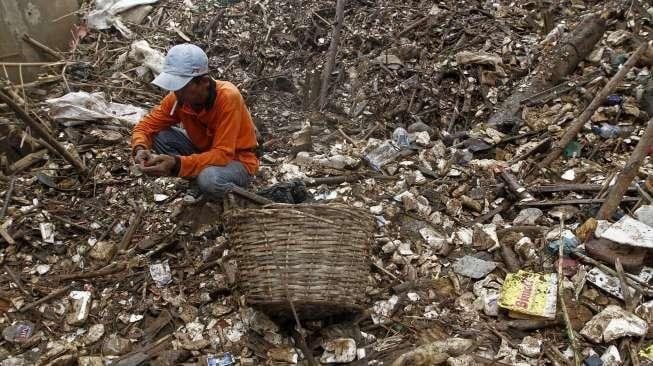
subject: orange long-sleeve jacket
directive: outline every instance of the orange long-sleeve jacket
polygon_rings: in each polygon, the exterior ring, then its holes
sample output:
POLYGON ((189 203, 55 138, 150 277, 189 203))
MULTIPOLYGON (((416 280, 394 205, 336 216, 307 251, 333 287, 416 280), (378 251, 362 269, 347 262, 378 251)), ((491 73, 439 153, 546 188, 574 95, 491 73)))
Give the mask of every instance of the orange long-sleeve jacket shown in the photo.
POLYGON ((196 177, 206 166, 224 166, 233 160, 240 161, 252 175, 258 171, 259 163, 254 151, 257 145, 255 128, 251 116, 239 91, 233 84, 225 81, 215 81, 216 92, 215 99, 199 112, 194 111, 189 105, 178 105, 177 100, 174 93, 170 93, 145 117, 135 127, 132 134, 132 147, 141 146, 151 149, 154 136, 160 131, 168 128, 176 124, 181 123, 191 141, 200 153, 180 157, 179 177, 196 177))

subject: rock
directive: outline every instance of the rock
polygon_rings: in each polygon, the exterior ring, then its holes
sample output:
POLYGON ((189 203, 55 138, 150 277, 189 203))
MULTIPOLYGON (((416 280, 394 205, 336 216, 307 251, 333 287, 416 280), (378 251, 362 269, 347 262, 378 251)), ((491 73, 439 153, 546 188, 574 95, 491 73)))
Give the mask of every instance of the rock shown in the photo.
POLYGON ((115 334, 112 334, 104 340, 102 347, 102 353, 105 355, 115 356, 119 356, 127 353, 131 351, 132 347, 130 341, 124 338, 120 337, 115 334))
POLYGON ((580 332, 583 336, 595 343, 609 342, 627 336, 642 337, 648 332, 648 324, 642 319, 616 305, 609 305, 602 311, 593 317, 580 332))
POLYGON ((426 132, 430 135, 433 133, 433 130, 434 129, 422 122, 416 122, 414 123, 413 123, 407 127, 407 132, 411 133, 426 132))
POLYGON ((619 351, 615 345, 610 345, 603 354, 600 358, 603 363, 603 366, 618 366, 622 365, 622 360, 619 351))
POLYGON ((278 347, 270 348, 267 352, 267 356, 269 360, 288 363, 293 364, 297 364, 299 357, 295 348, 288 346, 284 346, 282 347, 278 347))
POLYGON ((117 250, 116 244, 112 241, 98 241, 92 248, 89 253, 89 256, 94 259, 101 261, 109 261, 115 254, 117 250))
POLYGON ((78 366, 103 366, 105 365, 104 360, 102 357, 92 356, 79 356, 77 360, 78 366))
POLYGON ((474 279, 479 279, 484 277, 496 268, 497 263, 480 259, 467 255, 454 262, 453 269, 455 273, 474 279))
POLYGON ((88 317, 90 311, 92 298, 91 292, 87 291, 71 291, 69 296, 71 304, 69 311, 66 318, 66 323, 69 325, 77 326, 81 325, 85 323, 88 317))
POLYGON ((105 328, 103 324, 95 324, 91 326, 90 326, 87 332, 82 339, 82 342, 87 345, 93 344, 94 343, 98 341, 103 337, 105 332, 105 328))
POLYGON ((355 340, 350 338, 337 338, 339 339, 327 340, 321 344, 325 351, 320 358, 320 363, 348 363, 355 360, 357 353, 357 349, 355 340))
POLYGON ((518 349, 521 354, 529 357, 534 358, 539 356, 541 352, 542 340, 536 338, 531 336, 526 336, 518 346, 518 349))

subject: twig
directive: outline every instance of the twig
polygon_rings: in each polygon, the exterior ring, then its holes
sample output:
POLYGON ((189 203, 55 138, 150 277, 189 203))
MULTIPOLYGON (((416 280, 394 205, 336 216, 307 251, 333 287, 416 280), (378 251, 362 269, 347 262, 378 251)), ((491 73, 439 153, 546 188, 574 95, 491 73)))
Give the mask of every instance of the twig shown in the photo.
POLYGON ((506 182, 508 188, 519 198, 521 202, 529 202, 534 201, 534 197, 520 184, 515 176, 506 169, 502 169, 500 173, 501 178, 506 182))
POLYGON ((137 210, 136 215, 133 221, 125 233, 120 242, 118 247, 118 251, 122 251, 126 250, 133 237, 137 230, 140 225, 140 222, 143 216, 144 212, 143 207, 139 205, 137 210))
POLYGON ((372 263, 373 266, 396 281, 403 283, 404 281, 381 266, 375 263, 372 263))
POLYGON ((4 203, 1 210, 0 211, 0 220, 2 220, 6 214, 13 192, 15 186, 15 182, 16 178, 12 176, 5 197, 4 203))
POLYGON ((558 142, 555 143, 550 152, 543 160, 538 163, 539 169, 546 168, 552 162, 560 156, 565 148, 576 136, 585 124, 602 104, 607 96, 613 92, 621 82, 625 76, 646 51, 648 47, 648 43, 642 43, 638 48, 622 66, 619 70, 596 96, 582 114, 572 122, 558 142))
POLYGON ((396 35, 396 38, 399 38, 408 32, 417 27, 427 22, 432 16, 430 13, 407 27, 396 35))
POLYGON ((81 272, 61 275, 56 278, 61 281, 92 278, 105 276, 119 272, 127 268, 126 263, 113 263, 101 269, 85 272, 81 272))
POLYGON ((347 140, 351 143, 356 147, 358 146, 358 143, 345 133, 342 129, 343 128, 338 128, 339 133, 347 140))
POLYGON ((35 39, 29 35, 30 34, 24 33, 22 38, 26 42, 32 45, 53 57, 57 60, 63 60, 65 59, 61 53, 56 51, 40 42, 35 39))
POLYGON ((76 223, 70 220, 60 216, 50 213, 49 216, 65 224, 72 226, 81 231, 88 232, 90 231, 90 229, 82 225, 76 223))
POLYGON ((623 169, 618 175, 614 184, 610 189, 605 201, 602 205, 597 214, 597 219, 604 220, 611 217, 621 201, 621 199, 631 184, 644 160, 648 154, 648 150, 653 142, 653 117, 648 122, 646 130, 630 156, 623 169))
POLYGON ((634 303, 632 295, 624 272, 623 267, 619 258, 617 257, 615 260, 615 267, 617 275, 619 279, 623 298, 624 298, 624 302, 628 311, 633 311, 636 304, 634 303))
POLYGON ((564 231, 564 218, 561 217, 560 224, 560 242, 558 256, 558 295, 563 316, 566 327, 567 335, 570 342, 571 349, 573 350, 575 366, 581 366, 581 359, 578 353, 576 339, 564 299, 563 281, 564 277, 563 269, 564 249, 564 245, 562 245, 563 240, 562 236, 564 231))
POLYGON ((46 130, 44 126, 37 122, 21 107, 10 97, 2 91, 0 91, 0 99, 8 105, 14 112, 20 118, 34 131, 40 135, 49 145, 55 149, 54 153, 58 153, 74 166, 79 173, 83 175, 87 175, 88 171, 82 161, 75 157, 69 152, 46 130))
POLYGON ((35 307, 50 300, 59 296, 73 288, 75 285, 75 283, 72 283, 62 288, 57 290, 56 290, 45 296, 35 301, 25 305, 18 310, 18 311, 22 313, 35 307))
MULTIPOLYGON (((616 277, 619 277, 616 271, 608 266, 584 254, 577 251, 573 251, 572 254, 584 261, 593 265, 597 267, 604 272, 616 277)), ((653 290, 647 289, 649 285, 644 281, 637 277, 628 273, 625 273, 626 279, 630 282, 630 286, 634 288, 638 291, 648 296, 653 296, 653 290)))
POLYGON ((301 325, 300 320, 296 311, 294 304, 292 300, 288 294, 286 294, 290 307, 296 323, 296 330, 293 335, 300 349, 308 361, 310 366, 317 366, 319 365, 314 358, 312 353, 310 349, 308 348, 304 332, 305 332, 301 325))
POLYGON ((253 202, 263 205, 274 203, 275 202, 266 198, 256 194, 248 191, 240 187, 234 185, 228 189, 232 193, 236 194, 253 202))
MULTIPOLYGON (((605 202, 605 198, 599 198, 597 199, 582 199, 560 200, 541 201, 529 202, 521 202, 516 204, 517 206, 530 207, 542 207, 564 205, 589 204, 596 204, 605 202)), ((635 197, 622 197, 621 200, 623 202, 635 202, 639 201, 639 198, 635 197)))
POLYGON ((11 278, 14 283, 16 284, 20 291, 24 293, 26 295, 31 296, 31 294, 25 289, 21 280, 7 265, 4 265, 3 268, 11 278))
POLYGON ((337 0, 336 7, 336 19, 333 28, 331 42, 327 53, 326 60, 322 73, 322 81, 319 98, 319 109, 323 108, 326 104, 328 87, 329 87, 329 78, 335 64, 340 35, 341 30, 344 22, 344 12, 345 0, 337 0))

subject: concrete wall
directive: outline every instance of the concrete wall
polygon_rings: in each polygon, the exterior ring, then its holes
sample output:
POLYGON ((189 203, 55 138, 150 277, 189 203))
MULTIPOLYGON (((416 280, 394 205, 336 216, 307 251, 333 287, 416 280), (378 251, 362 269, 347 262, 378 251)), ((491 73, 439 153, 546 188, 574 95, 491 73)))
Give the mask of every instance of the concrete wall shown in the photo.
MULTIPOLYGON (((25 32, 42 43, 56 50, 67 50, 71 36, 70 32, 72 25, 78 21, 77 16, 71 15, 55 22, 53 20, 76 11, 79 7, 78 0, 0 0, 0 62, 30 62, 51 61, 52 59, 25 42, 21 38, 25 32)), ((37 67, 23 67, 23 79, 27 82, 44 71, 37 67)), ((15 81, 18 79, 18 69, 14 67, 6 67, 11 79, 15 81)), ((0 66, 0 75, 4 78, 4 72, 0 66)))

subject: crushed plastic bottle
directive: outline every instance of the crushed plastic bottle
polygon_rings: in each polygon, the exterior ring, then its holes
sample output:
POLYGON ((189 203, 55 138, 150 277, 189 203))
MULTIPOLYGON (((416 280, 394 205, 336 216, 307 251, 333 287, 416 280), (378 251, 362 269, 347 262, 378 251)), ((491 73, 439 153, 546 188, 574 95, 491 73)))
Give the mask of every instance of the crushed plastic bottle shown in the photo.
POLYGON ((393 142, 388 139, 381 144, 377 147, 370 151, 365 155, 363 159, 374 169, 378 171, 385 165, 390 163, 399 157, 401 153, 401 148, 393 142))
POLYGON ((217 356, 211 355, 207 356, 206 361, 206 366, 228 366, 235 365, 236 361, 232 354, 227 352, 227 353, 222 354, 217 356))
POLYGON ((393 135, 393 141, 401 148, 406 148, 410 147, 410 142, 408 133, 404 128, 400 127, 399 127, 394 130, 393 135))
POLYGON ((626 126, 621 126, 611 125, 607 123, 602 123, 601 126, 593 126, 592 131, 603 138, 609 139, 610 138, 622 137, 626 137, 630 135, 633 131, 632 127, 626 126))

